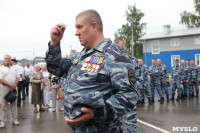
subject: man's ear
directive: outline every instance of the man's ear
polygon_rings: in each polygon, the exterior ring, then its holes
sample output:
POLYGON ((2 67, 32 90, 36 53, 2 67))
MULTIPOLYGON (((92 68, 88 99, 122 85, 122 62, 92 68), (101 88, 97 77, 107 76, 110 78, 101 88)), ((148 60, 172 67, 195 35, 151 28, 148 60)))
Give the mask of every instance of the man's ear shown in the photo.
POLYGON ((98 31, 98 24, 95 22, 92 23, 92 28, 94 31, 98 31))

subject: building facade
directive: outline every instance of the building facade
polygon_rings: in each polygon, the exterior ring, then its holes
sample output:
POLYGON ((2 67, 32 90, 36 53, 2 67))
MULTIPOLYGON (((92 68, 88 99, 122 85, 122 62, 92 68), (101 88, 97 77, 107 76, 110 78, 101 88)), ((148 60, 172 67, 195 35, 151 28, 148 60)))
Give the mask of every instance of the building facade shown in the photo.
POLYGON ((144 63, 148 65, 149 66, 151 66, 151 60, 154 58, 159 58, 162 60, 162 64, 163 64, 167 65, 169 73, 170 72, 171 72, 174 65, 174 61, 177 59, 181 60, 182 59, 191 59, 195 60, 196 65, 200 65, 200 28, 188 29, 184 30, 172 31, 171 32, 170 25, 166 25, 165 27, 164 25, 164 32, 158 33, 154 33, 148 34, 139 39, 143 41, 143 57, 144 63))

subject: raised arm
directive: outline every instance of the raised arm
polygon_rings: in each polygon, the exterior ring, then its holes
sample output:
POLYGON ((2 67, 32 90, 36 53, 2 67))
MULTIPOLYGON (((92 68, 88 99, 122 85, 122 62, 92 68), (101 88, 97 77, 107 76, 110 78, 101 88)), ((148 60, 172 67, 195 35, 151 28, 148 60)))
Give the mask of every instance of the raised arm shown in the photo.
POLYGON ((49 44, 49 48, 46 54, 46 58, 45 58, 47 66, 48 71, 54 75, 59 76, 59 77, 64 76, 62 75, 68 72, 68 71, 71 66, 72 59, 62 59, 60 46, 60 42, 64 34, 64 33, 66 26, 65 24, 60 23, 53 27, 50 34, 51 36, 51 42, 49 44))

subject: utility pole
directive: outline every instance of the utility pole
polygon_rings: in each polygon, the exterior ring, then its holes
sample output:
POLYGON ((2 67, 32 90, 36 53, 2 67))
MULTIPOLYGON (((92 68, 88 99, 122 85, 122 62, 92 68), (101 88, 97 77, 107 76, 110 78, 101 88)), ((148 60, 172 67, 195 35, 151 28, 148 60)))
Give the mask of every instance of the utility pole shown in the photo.
POLYGON ((131 23, 132 36, 131 37, 131 48, 132 52, 131 50, 131 55, 134 56, 134 31, 133 33, 134 29, 134 25, 135 24, 131 23))
POLYGON ((72 45, 70 45, 70 50, 72 50, 72 45))

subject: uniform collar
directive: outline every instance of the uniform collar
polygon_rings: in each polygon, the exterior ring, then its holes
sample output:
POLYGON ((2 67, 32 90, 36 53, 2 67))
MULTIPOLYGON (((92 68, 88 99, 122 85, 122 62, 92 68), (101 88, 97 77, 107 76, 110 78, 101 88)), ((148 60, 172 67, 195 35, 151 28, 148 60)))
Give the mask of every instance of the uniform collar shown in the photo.
POLYGON ((110 46, 112 42, 111 41, 109 38, 105 38, 105 39, 100 42, 100 43, 96 45, 94 49, 101 52, 105 52, 106 49, 108 49, 106 48, 110 46))
POLYGON ((82 51, 82 54, 86 55, 91 53, 95 50, 96 50, 103 53, 103 52, 107 51, 106 50, 111 44, 112 43, 110 39, 106 38, 99 43, 93 48, 87 51, 87 50, 85 47, 82 51))

